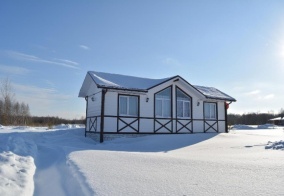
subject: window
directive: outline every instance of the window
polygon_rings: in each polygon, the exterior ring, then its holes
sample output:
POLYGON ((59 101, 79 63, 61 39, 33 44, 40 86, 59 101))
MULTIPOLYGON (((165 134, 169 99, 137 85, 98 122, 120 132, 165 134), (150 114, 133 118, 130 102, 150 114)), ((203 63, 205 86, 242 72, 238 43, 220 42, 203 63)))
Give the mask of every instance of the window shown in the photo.
POLYGON ((171 87, 168 87, 155 95, 155 116, 158 117, 171 117, 171 87))
POLYGON ((214 103, 204 103, 204 113, 205 119, 217 119, 217 114, 216 105, 218 104, 214 103))
POLYGON ((129 96, 119 95, 119 115, 136 116, 138 116, 138 97, 136 96, 129 96))
POLYGON ((191 116, 191 98, 180 90, 181 89, 177 89, 177 107, 176 105, 177 109, 177 117, 184 118, 190 118, 191 116))

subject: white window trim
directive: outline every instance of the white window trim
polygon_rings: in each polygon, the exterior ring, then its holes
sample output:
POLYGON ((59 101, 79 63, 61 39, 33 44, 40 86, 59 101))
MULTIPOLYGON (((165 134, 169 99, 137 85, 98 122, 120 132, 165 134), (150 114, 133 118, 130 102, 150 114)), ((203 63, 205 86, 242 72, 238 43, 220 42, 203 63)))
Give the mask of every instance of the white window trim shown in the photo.
MULTIPOLYGON (((179 118, 181 118, 186 119, 191 118, 191 107, 187 108, 189 109, 189 116, 187 117, 185 117, 185 103, 189 103, 189 107, 191 105, 191 101, 179 99, 177 99, 177 103, 179 101, 181 101, 183 105, 182 110, 182 116, 177 116, 179 118)), ((176 104, 177 110, 179 109, 178 108, 176 104)), ((177 115, 178 115, 178 111, 177 111, 177 115)))
POLYGON ((119 104, 118 108, 119 106, 119 110, 118 113, 119 111, 119 116, 129 116, 138 117, 139 109, 139 100, 137 96, 127 95, 119 95, 119 104), (130 100, 129 102, 130 97, 133 97, 137 98, 137 114, 135 115, 130 115, 129 112, 130 114, 129 106, 130 100), (120 99, 121 97, 125 97, 127 99, 126 108, 127 106, 126 112, 127 110, 127 114, 121 114, 120 111, 120 105, 121 105, 120 101, 121 103, 120 99))
POLYGON ((217 103, 209 102, 205 102, 204 105, 204 118, 207 119, 212 120, 216 120, 217 118, 217 103), (209 106, 209 117, 206 117, 205 112, 205 105, 208 104, 209 106), (211 114, 213 114, 211 110, 211 106, 214 105, 215 110, 214 117, 211 116, 211 114))
MULTIPOLYGON (((171 117, 171 113, 169 116, 165 116, 163 115, 164 113, 164 109, 165 101, 170 101, 170 106, 172 107, 171 99, 170 98, 160 97, 156 97, 156 100, 154 101, 158 100, 162 101, 162 108, 161 106, 162 111, 162 115, 159 115, 155 114, 156 117, 165 118, 170 118, 171 117)), ((156 108, 155 109, 156 111, 156 108)))
POLYGON ((191 103, 192 99, 189 95, 182 91, 181 89, 177 88, 176 91, 176 114, 177 118, 184 119, 186 119, 191 118, 192 114, 192 107, 191 103), (182 117, 178 116, 178 107, 177 105, 178 101, 181 101, 183 106, 182 107, 182 117), (185 117, 185 103, 188 103, 189 105, 189 116, 187 117, 185 117), (187 98, 187 99, 182 97, 178 97, 178 91, 180 91, 180 93, 184 94, 187 98))

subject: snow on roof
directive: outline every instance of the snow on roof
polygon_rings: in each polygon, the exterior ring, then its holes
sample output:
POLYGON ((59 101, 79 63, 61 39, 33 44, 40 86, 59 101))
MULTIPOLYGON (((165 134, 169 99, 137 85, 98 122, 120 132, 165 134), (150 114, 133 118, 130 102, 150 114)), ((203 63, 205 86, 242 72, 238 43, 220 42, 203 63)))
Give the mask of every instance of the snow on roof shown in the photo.
POLYGON ((270 121, 283 120, 284 120, 284 118, 278 117, 271 119, 268 120, 270 121))
POLYGON ((174 78, 174 77, 165 78, 161 79, 153 79, 145 78, 115 74, 105 73, 101 72, 89 71, 88 73, 99 87, 111 88, 116 89, 123 89, 132 90, 143 91, 147 92, 147 90, 159 84, 174 78))
POLYGON ((207 98, 218 99, 232 101, 237 101, 234 98, 228 95, 213 87, 209 87, 194 85, 195 88, 199 91, 207 98))
MULTIPOLYGON (((104 88, 115 89, 135 91, 146 92, 150 89, 165 82, 178 77, 179 78, 184 81, 191 87, 192 87, 199 93, 209 99, 215 99, 231 101, 236 101, 235 99, 228 95, 215 88, 211 87, 198 86, 198 85, 193 86, 181 77, 179 76, 175 76, 166 78, 158 79, 152 79, 139 77, 108 73, 92 71, 88 71, 87 76, 88 74, 99 88, 104 88)), ((84 97, 84 93, 81 92, 82 88, 79 94, 80 97, 84 97)))

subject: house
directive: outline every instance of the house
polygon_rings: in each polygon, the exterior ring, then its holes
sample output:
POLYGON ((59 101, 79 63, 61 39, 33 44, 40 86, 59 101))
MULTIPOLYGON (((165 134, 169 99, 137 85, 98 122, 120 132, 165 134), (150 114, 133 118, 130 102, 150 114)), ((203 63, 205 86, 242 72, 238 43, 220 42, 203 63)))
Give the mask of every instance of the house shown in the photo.
POLYGON ((167 134, 209 132, 228 132, 227 125, 227 110, 230 103, 236 101, 234 98, 213 87, 196 86, 192 85, 179 75, 161 79, 152 79, 100 72, 90 71, 87 73, 78 96, 86 99, 86 124, 85 135, 88 133, 96 133, 100 134, 100 141, 103 142, 103 134, 110 134, 167 134))
POLYGON ((270 120, 269 118, 268 123, 280 126, 283 126, 284 124, 284 117, 279 117, 271 119, 270 120))

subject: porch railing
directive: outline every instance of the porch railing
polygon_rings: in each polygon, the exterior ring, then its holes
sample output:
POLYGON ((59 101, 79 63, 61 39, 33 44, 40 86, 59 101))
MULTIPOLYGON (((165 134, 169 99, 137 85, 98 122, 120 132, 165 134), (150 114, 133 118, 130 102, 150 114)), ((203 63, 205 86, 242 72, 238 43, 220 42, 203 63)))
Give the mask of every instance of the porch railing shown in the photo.
MULTIPOLYGON (((111 127, 115 127, 115 130, 108 131, 102 130, 104 134, 115 133, 130 133, 134 134, 137 133, 150 134, 161 133, 165 134, 170 133, 177 133, 175 134, 184 133, 194 133, 193 126, 194 128, 194 123, 201 122, 203 126, 203 132, 205 133, 210 131, 219 132, 219 122, 224 122, 227 120, 219 119, 197 119, 187 118, 189 119, 181 118, 169 118, 147 117, 120 116, 106 115, 105 114, 104 118, 105 125, 108 119, 112 119, 117 123, 111 127), (141 130, 141 122, 143 119, 143 123, 148 122, 153 124, 153 128, 149 130, 141 130), (128 128, 128 132, 124 131, 128 128), (160 131, 163 130, 163 132, 160 131)), ((86 124, 85 133, 97 133, 101 132, 99 124, 100 124, 101 116, 92 116, 86 118, 86 124)), ((200 132, 202 131, 197 131, 200 132)))

